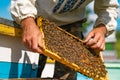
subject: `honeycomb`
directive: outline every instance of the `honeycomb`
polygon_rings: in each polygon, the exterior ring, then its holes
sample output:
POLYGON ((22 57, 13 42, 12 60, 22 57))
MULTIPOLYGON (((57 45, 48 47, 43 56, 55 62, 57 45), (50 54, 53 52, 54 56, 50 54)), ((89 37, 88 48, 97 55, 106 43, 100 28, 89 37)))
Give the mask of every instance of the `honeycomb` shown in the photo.
POLYGON ((43 54, 50 57, 67 66, 74 70, 79 72, 91 78, 93 78, 93 80, 108 80, 107 73, 103 60, 102 60, 100 55, 90 48, 89 48, 85 45, 83 44, 82 40, 76 37, 62 29, 58 27, 55 23, 48 21, 48 20, 41 17, 40 17, 37 22, 39 27, 40 27, 40 31, 41 30, 44 37, 43 41, 44 43, 43 54))

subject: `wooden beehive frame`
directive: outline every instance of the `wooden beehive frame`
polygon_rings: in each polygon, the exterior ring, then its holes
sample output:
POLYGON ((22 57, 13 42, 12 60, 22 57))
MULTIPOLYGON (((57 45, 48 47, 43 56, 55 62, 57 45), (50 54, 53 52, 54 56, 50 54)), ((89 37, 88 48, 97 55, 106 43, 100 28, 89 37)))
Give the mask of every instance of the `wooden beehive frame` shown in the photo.
MULTIPOLYGON (((40 28, 40 30, 42 33, 44 40, 43 38, 43 42, 45 46, 43 47, 43 51, 44 53, 43 54, 50 57, 63 64, 71 68, 71 69, 75 69, 74 70, 79 72, 83 74, 88 76, 89 77, 93 78, 95 80, 108 80, 107 71, 106 71, 104 66, 104 69, 106 72, 104 76, 101 76, 95 73, 90 73, 88 69, 84 68, 85 69, 81 68, 83 66, 79 66, 75 63, 70 62, 70 61, 65 58, 62 57, 57 54, 59 53, 49 50, 45 44, 46 43, 45 40, 45 33, 44 35, 45 31, 44 33, 43 28, 44 21, 47 20, 41 17, 40 16, 37 20, 37 23, 40 28)), ((57 26, 57 30, 64 32, 65 34, 70 36, 82 43, 82 40, 69 33, 62 29, 58 27, 57 26)), ((104 64, 104 62, 102 60, 101 55, 100 57, 99 53, 95 54, 98 55, 100 60, 102 61, 102 64, 104 64)), ((91 53, 89 50, 87 51, 91 53)), ((53 22, 52 24, 54 24, 53 22)), ((83 65, 84 67, 84 64, 83 65)))

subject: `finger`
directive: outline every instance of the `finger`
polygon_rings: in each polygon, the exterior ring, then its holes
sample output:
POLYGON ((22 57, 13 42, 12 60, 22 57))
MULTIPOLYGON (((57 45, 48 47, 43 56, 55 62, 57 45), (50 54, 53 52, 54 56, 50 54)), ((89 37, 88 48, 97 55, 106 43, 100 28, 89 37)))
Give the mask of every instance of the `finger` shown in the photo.
POLYGON ((31 49, 33 52, 37 52, 38 50, 38 39, 34 39, 36 38, 32 39, 32 42, 31 49))
POLYGON ((43 42, 42 37, 40 37, 38 42, 39 52, 42 53, 43 53, 43 42))
POLYGON ((86 43, 89 42, 90 39, 94 37, 94 34, 93 33, 89 33, 85 40, 82 42, 86 43))
POLYGON ((98 42, 97 43, 97 48, 99 48, 100 50, 101 45, 106 42, 105 41, 103 38, 100 38, 98 42))
POLYGON ((99 34, 96 34, 93 39, 93 40, 96 44, 100 39, 101 38, 99 34))
POLYGON ((100 39, 101 38, 102 39, 100 36, 99 34, 95 34, 94 39, 93 37, 91 41, 91 38, 88 42, 87 44, 86 42, 86 45, 91 46, 98 43, 100 39))
POLYGON ((38 40, 39 45, 42 49, 44 47, 43 42, 43 36, 41 35, 38 40))
POLYGON ((102 51, 104 50, 105 42, 105 37, 104 39, 102 35, 101 37, 99 37, 96 47, 98 49, 102 51))
POLYGON ((99 42, 98 40, 98 43, 91 46, 91 48, 102 51, 104 50, 105 43, 104 40, 100 40, 99 42))
POLYGON ((101 48, 100 46, 101 51, 105 50, 105 43, 102 43, 101 48))
POLYGON ((23 42, 24 46, 31 51, 31 47, 32 43, 31 45, 31 40, 28 40, 24 39, 23 42))
POLYGON ((86 44, 87 46, 91 46, 97 43, 97 42, 98 41, 93 38, 89 39, 89 40, 86 44))

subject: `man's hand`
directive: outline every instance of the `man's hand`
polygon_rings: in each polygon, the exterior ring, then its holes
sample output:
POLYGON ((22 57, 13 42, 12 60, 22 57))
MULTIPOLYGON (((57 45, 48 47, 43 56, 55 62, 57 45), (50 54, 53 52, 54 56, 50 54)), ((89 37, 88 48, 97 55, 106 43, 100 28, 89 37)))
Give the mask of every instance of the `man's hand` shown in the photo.
POLYGON ((34 52, 37 52, 42 53, 42 50, 38 47, 43 47, 42 39, 42 35, 39 29, 34 20, 34 18, 30 17, 27 18, 23 20, 22 19, 21 25, 23 29, 23 33, 22 38, 24 45, 30 50, 34 52))
POLYGON ((107 31, 105 26, 102 24, 99 25, 99 26, 95 28, 89 33, 84 41, 85 44, 90 47, 97 50, 102 51, 105 49, 105 35, 107 31))

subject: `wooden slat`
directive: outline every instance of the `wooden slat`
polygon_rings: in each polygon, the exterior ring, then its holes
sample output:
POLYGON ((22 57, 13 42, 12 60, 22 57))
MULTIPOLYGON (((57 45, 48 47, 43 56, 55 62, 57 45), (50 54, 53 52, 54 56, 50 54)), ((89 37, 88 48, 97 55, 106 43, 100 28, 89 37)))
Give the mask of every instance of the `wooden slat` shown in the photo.
POLYGON ((22 29, 18 28, 17 28, 3 24, 0 24, 0 34, 2 34, 11 36, 16 37, 20 37, 22 33, 22 29))
POLYGON ((22 30, 19 24, 15 23, 15 21, 9 20, 4 18, 0 18, 0 34, 1 34, 17 37, 15 36, 19 36, 20 37, 22 33, 22 30))

